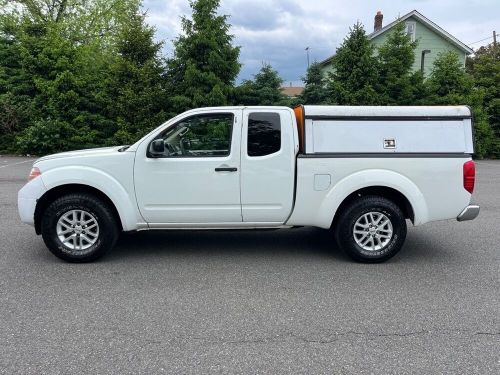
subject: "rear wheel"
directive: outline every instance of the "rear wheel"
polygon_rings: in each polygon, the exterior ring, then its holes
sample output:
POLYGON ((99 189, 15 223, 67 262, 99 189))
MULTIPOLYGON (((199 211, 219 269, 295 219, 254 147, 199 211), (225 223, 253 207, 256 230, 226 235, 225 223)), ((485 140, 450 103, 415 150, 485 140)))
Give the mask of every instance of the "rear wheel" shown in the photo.
POLYGON ((90 262, 102 256, 115 245, 119 234, 118 227, 111 208, 99 199, 90 194, 78 193, 67 195, 59 198, 50 204, 43 214, 41 225, 42 236, 46 245, 53 254, 62 259, 71 262, 90 262))
POLYGON ((403 246, 406 236, 407 230, 405 217, 401 209, 391 201, 385 198, 377 196, 364 196, 351 203, 342 213, 335 225, 335 232, 337 241, 342 250, 355 260, 372 263, 385 261, 395 255, 403 246))

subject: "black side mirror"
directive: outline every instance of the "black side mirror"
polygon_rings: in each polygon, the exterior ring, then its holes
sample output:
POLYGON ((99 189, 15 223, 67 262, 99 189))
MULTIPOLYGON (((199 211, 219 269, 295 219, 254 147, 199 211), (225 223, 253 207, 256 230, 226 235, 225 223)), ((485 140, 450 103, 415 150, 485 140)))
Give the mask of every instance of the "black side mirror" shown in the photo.
POLYGON ((152 157, 157 157, 164 156, 165 152, 165 147, 164 140, 162 139, 154 139, 150 145, 150 153, 152 157))

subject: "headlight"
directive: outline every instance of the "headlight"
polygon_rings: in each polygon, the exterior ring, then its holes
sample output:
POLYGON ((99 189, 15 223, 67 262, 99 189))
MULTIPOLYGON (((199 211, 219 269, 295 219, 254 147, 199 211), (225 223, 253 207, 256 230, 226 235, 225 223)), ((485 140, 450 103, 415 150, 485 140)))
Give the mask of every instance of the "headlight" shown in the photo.
POLYGON ((41 171, 37 167, 33 167, 30 172, 29 176, 28 177, 28 181, 30 181, 37 177, 41 175, 41 171))

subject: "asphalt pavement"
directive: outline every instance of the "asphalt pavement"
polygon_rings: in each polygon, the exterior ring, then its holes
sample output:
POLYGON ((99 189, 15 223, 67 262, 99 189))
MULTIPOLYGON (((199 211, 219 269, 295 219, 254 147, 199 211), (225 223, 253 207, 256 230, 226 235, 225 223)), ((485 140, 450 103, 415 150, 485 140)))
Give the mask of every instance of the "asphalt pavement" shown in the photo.
POLYGON ((0 374, 76 374, 236 373, 267 374, 298 373, 355 374, 500 374, 500 161, 481 161, 477 163, 477 185, 474 200, 483 207, 476 221, 460 223, 453 220, 409 228, 406 245, 401 252, 387 263, 371 265, 353 263, 335 248, 329 232, 312 228, 260 232, 246 231, 224 232, 144 232, 123 235, 115 249, 99 262, 88 264, 68 264, 52 256, 31 227, 20 223, 17 212, 16 197, 30 170, 32 159, 0 157, 0 374))

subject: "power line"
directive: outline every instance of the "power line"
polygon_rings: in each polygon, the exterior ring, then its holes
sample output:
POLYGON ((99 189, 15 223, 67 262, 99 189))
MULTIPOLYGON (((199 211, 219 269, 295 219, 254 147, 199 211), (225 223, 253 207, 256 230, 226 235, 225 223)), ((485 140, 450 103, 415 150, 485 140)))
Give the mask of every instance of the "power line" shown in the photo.
POLYGON ((466 44, 469 45, 470 45, 478 43, 483 41, 488 40, 493 38, 493 36, 488 36, 490 37, 487 37, 483 39, 473 42, 469 43, 466 44))

